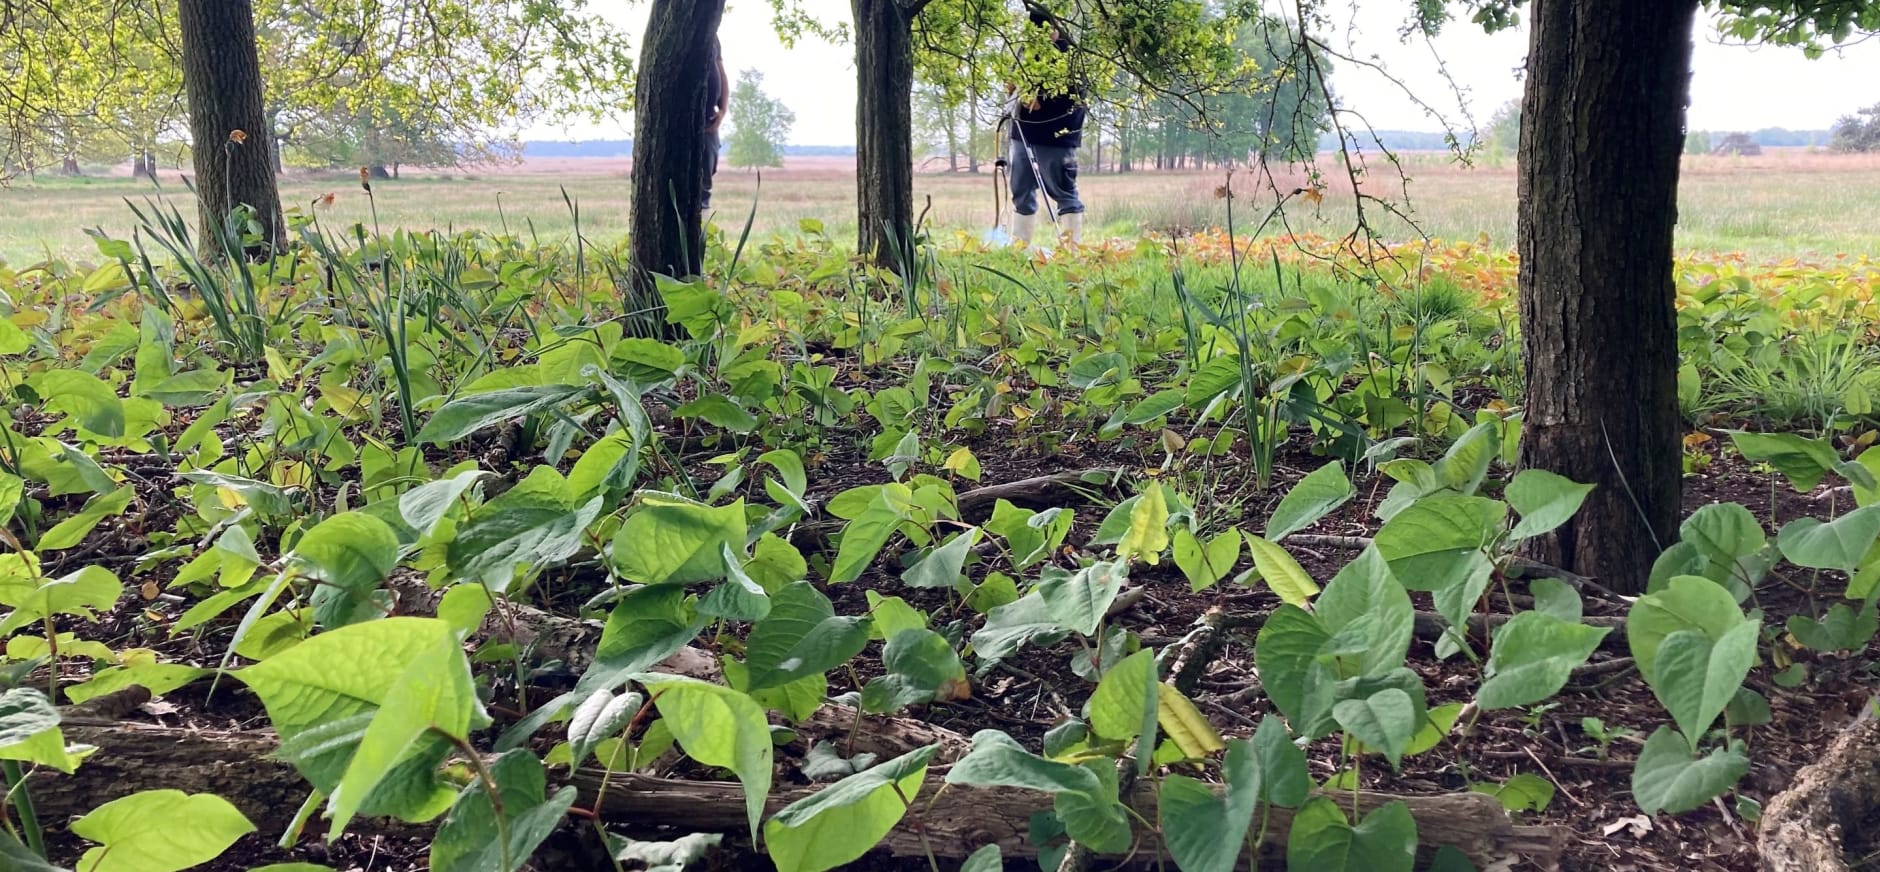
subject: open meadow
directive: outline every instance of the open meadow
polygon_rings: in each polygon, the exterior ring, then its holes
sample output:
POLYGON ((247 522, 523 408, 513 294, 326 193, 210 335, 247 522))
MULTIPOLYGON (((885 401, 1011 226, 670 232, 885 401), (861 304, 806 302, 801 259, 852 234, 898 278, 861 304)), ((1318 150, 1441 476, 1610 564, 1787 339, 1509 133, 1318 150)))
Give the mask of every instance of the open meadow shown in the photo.
MULTIPOLYGON (((1684 250, 1810 260, 1880 252, 1880 156, 1772 149, 1757 157, 1687 157, 1683 176, 1678 244, 1684 250)), ((401 179, 374 182, 378 219, 383 228, 509 231, 553 243, 568 238, 574 221, 563 192, 578 205, 584 236, 605 245, 626 235, 629 160, 536 158, 517 165, 439 171, 407 170, 401 179)), ((94 259, 97 249, 83 231, 98 227, 115 237, 127 237, 134 220, 125 201, 168 201, 187 211, 192 202, 178 172, 163 172, 160 186, 129 178, 126 167, 92 177, 21 179, 0 190, 0 257, 18 266, 47 256, 94 259)), ((1386 239, 1404 242, 1422 234, 1445 240, 1487 239, 1495 246, 1513 246, 1515 189, 1513 166, 1461 168, 1445 153, 1402 154, 1403 172, 1374 159, 1368 192, 1400 205, 1415 224, 1373 208, 1369 217, 1386 239)), ((848 158, 791 158, 785 168, 762 173, 724 168, 717 177, 714 222, 735 236, 755 205, 755 237, 795 232, 805 218, 819 222, 835 237, 854 238, 854 165, 848 158)), ((1093 235, 1153 237, 1226 225, 1226 201, 1216 196, 1226 171, 1085 173, 1082 179, 1093 235)), ((979 233, 994 222, 996 188, 988 165, 983 173, 916 174, 916 207, 937 231, 979 233)), ((317 207, 328 225, 373 222, 372 212, 353 174, 295 172, 282 181, 283 204, 291 210, 313 210, 317 199, 334 193, 333 205, 317 207)), ((1322 156, 1323 170, 1334 182, 1319 206, 1295 199, 1273 230, 1338 237, 1353 227, 1352 204, 1336 163, 1322 156)), ((1258 221, 1273 204, 1272 183, 1244 169, 1236 177, 1238 224, 1258 221)), ((1283 192, 1304 184, 1304 174, 1275 167, 1274 178, 1283 192)))

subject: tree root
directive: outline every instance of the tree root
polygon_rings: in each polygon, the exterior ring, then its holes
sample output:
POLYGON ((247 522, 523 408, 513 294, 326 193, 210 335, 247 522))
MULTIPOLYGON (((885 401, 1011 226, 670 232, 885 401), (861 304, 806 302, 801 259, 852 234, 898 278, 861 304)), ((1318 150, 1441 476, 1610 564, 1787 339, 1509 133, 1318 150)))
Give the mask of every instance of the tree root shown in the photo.
POLYGON ((1860 716, 1840 733, 1821 758, 1799 770, 1791 786, 1768 802, 1758 828, 1758 848, 1763 870, 1770 872, 1845 872, 1854 868, 1847 856, 1850 835, 1861 832, 1867 818, 1880 808, 1880 719, 1874 715, 1876 700, 1864 707, 1860 716))

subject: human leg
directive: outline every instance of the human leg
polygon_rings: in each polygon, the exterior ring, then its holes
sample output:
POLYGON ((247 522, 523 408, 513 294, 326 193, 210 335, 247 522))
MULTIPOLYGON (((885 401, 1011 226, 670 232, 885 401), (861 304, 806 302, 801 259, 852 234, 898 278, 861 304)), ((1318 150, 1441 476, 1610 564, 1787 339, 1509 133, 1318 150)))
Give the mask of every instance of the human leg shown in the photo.
POLYGON ((700 208, 702 212, 710 210, 714 179, 719 159, 720 139, 717 133, 708 131, 703 134, 702 138, 700 158, 701 178, 701 203, 700 208))
POLYGON ((1039 181, 1032 162, 1020 142, 1012 141, 1009 146, 1010 152, 1007 168, 1014 217, 1012 229, 1012 235, 1016 241, 1028 241, 1035 227, 1037 219, 1039 181))

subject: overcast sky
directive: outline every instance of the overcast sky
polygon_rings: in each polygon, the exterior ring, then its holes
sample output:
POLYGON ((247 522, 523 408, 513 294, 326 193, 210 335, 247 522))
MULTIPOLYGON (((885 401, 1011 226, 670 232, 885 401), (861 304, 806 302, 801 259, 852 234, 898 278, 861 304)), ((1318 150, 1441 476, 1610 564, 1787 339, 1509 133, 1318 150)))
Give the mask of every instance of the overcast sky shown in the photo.
MULTIPOLYGON (((1880 41, 1869 41, 1811 62, 1796 49, 1723 45, 1708 20, 1699 24, 1688 126, 1695 130, 1750 130, 1763 127, 1823 129, 1854 109, 1880 100, 1880 41)), ((1388 71, 1461 127, 1467 125, 1453 87, 1443 80, 1436 58, 1441 58, 1479 124, 1500 105, 1521 95, 1520 71, 1526 48, 1526 28, 1489 36, 1468 21, 1454 21, 1436 41, 1401 42, 1397 33, 1410 8, 1409 0, 1363 0, 1361 12, 1341 16, 1356 25, 1348 33, 1329 34, 1328 43, 1350 47, 1355 57, 1377 56, 1388 71)), ((796 113, 791 142, 800 145, 853 145, 854 140, 855 77, 851 47, 813 40, 786 50, 771 28, 769 4, 760 0, 736 0, 729 5, 720 31, 729 75, 735 81, 740 70, 752 67, 765 73, 765 90, 796 113)), ((1443 124, 1406 99, 1401 88, 1380 74, 1343 65, 1335 66, 1332 85, 1346 106, 1359 111, 1378 129, 1441 130, 1443 124)), ((624 120, 605 124, 539 125, 524 132, 531 139, 628 138, 631 126, 624 120)), ((646 3, 594 0, 592 7, 638 38, 644 26, 646 3)), ((826 21, 844 21, 851 12, 847 0, 800 0, 804 8, 826 21)))

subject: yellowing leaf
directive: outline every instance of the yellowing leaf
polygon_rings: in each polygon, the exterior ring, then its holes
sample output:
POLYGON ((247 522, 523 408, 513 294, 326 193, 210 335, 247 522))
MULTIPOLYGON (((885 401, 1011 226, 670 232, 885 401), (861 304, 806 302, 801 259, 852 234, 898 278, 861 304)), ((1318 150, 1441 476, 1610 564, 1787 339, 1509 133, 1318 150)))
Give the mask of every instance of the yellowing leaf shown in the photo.
POLYGON ((1213 726, 1198 710, 1194 703, 1172 685, 1164 683, 1159 687, 1158 704, 1158 718, 1161 728, 1183 753, 1186 759, 1199 759, 1225 748, 1225 743, 1213 726))
POLYGON ((1290 554, 1281 547, 1263 538, 1250 534, 1245 535, 1259 573, 1284 602, 1300 608, 1308 608, 1312 597, 1321 589, 1290 554))
POLYGON ((980 481, 982 470, 981 465, 974 454, 967 447, 961 446, 951 453, 944 464, 944 469, 961 477, 974 481, 980 481))
POLYGON ((1129 528, 1117 546, 1117 556, 1122 559, 1138 556, 1146 563, 1153 566, 1159 563, 1161 554, 1170 544, 1167 528, 1169 514, 1162 486, 1152 483, 1143 493, 1131 511, 1129 528))

